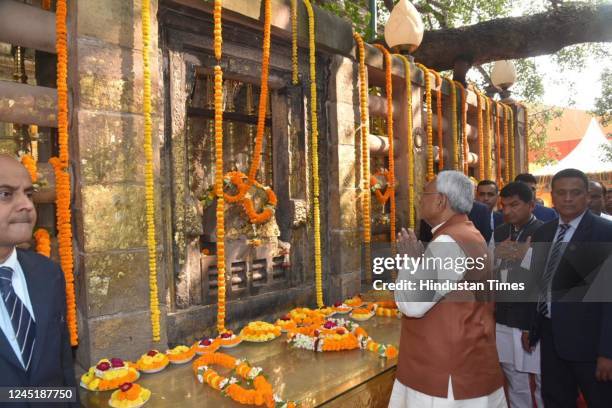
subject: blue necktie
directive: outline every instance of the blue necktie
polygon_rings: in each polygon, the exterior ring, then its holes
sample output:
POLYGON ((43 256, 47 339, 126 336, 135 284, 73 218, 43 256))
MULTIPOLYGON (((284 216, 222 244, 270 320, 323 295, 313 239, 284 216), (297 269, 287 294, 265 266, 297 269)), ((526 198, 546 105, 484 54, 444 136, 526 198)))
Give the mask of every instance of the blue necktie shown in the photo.
POLYGON ((548 303, 548 290, 552 291, 552 280, 558 265, 564 244, 563 241, 566 233, 570 226, 569 224, 560 224, 559 226, 560 230, 557 238, 554 243, 550 254, 550 258, 543 276, 542 281, 545 292, 540 297, 537 308, 539 312, 545 316, 549 316, 548 303))
POLYGON ((36 325, 28 310, 16 294, 12 284, 12 276, 14 271, 8 267, 0 267, 0 295, 1 295, 7 310, 12 324, 17 342, 20 350, 25 371, 29 369, 34 349, 35 343, 36 325))

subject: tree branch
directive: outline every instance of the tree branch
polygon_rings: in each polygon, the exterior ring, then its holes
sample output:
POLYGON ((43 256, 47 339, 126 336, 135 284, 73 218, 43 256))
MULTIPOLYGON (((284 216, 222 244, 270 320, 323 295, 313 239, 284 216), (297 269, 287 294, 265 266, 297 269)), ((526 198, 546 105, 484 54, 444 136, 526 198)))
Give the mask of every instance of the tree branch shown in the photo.
POLYGON ((557 9, 529 16, 504 18, 496 19, 461 28, 426 31, 421 45, 414 55, 415 59, 434 69, 440 71, 453 68, 455 60, 462 56, 469 56, 475 65, 498 60, 523 58, 554 53, 567 46, 580 43, 612 41, 612 4, 591 5, 586 3, 570 3, 560 5, 557 9))

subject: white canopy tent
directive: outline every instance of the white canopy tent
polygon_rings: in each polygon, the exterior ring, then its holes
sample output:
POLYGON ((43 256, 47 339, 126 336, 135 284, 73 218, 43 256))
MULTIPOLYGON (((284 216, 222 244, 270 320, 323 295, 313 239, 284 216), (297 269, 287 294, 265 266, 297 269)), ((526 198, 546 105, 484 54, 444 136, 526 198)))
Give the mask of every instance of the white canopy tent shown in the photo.
POLYGON ((607 173, 612 171, 612 161, 605 159, 604 150, 604 146, 611 143, 604 134, 598 122, 593 118, 579 144, 565 157, 555 164, 545 166, 532 172, 536 176, 544 176, 553 175, 562 170, 569 168, 574 168, 582 171, 587 174, 607 173))

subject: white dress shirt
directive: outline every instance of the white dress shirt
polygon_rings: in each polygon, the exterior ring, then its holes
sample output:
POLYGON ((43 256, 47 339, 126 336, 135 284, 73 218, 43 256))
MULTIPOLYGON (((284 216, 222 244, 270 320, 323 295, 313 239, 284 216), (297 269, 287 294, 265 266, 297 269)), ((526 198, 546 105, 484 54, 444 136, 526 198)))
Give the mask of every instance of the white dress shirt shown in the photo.
MULTIPOLYGON (((13 249, 12 253, 4 263, 0 263, 0 267, 8 267, 13 270, 12 283, 15 293, 29 312, 35 322, 35 320, 24 274, 17 257, 17 253, 16 249, 13 249)), ((23 363, 19 345, 17 341, 10 317, 3 299, 0 302, 0 326, 4 334, 21 364, 25 367, 24 363, 23 363)))
MULTIPOLYGON (((486 396, 462 400, 454 400, 451 375, 449 377, 447 398, 443 398, 427 395, 404 385, 396 379, 393 388, 390 399, 389 408, 412 408, 424 407, 447 408, 507 408, 503 387, 486 396)), ((399 310, 408 317, 423 318, 429 310, 433 308, 448 292, 438 290, 430 301, 412 299, 420 291, 400 290, 395 290, 395 299, 399 310)), ((430 242, 425 251, 424 258, 454 259, 467 257, 465 253, 453 238, 448 235, 440 235, 430 242)), ((434 271, 422 268, 422 263, 415 273, 404 268, 399 270, 397 281, 412 281, 422 279, 433 279, 439 281, 451 280, 456 281, 463 279, 465 273, 459 273, 452 269, 438 269, 434 271)), ((432 235, 441 227, 443 223, 432 228, 432 235)))

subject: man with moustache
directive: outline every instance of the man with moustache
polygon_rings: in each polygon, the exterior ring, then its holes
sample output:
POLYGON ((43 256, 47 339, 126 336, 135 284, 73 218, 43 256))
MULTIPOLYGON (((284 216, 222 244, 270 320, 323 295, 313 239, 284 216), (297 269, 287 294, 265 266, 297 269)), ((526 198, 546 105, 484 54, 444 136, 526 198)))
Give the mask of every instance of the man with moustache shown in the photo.
POLYGON ((541 226, 534 234, 532 240, 533 253, 530 271, 539 276, 540 286, 536 318, 530 333, 532 346, 540 337, 541 345, 542 395, 546 407, 575 407, 579 389, 590 408, 612 408, 612 303, 610 299, 610 287, 612 222, 595 215, 588 209, 589 199, 588 179, 584 173, 575 169, 565 169, 554 175, 551 182, 552 201, 561 218, 541 226), (593 291, 601 293, 596 297, 591 297, 593 291))
MULTIPOLYGON (((29 173, 17 160, 10 156, 0 154, 0 353, 0 387, 76 387, 72 355, 66 322, 65 281, 61 269, 49 259, 34 252, 18 249, 17 245, 30 241, 37 216, 32 199, 33 187, 29 173)), ((44 403, 50 407, 78 406, 78 403, 44 403)), ((30 407, 27 403, 14 402, 11 407, 30 407)), ((72 393, 78 394, 75 388, 72 393)))

